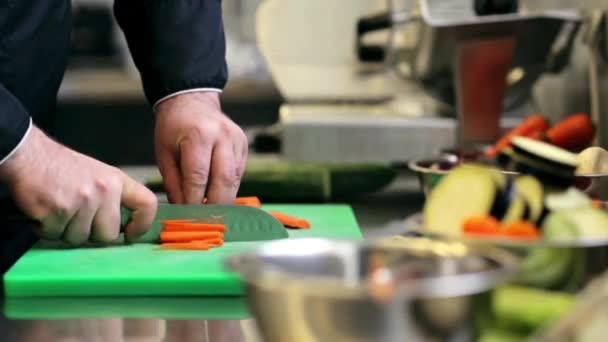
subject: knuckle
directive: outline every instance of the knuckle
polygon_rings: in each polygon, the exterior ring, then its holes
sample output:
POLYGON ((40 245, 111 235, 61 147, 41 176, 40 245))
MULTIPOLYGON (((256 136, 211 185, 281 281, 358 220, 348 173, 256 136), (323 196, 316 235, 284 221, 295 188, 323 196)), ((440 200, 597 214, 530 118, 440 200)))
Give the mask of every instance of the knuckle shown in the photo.
POLYGON ((221 182, 227 187, 234 188, 239 186, 241 180, 241 176, 238 171, 236 169, 234 173, 223 173, 221 177, 221 182))
POLYGON ((88 188, 81 188, 78 192, 77 198, 80 204, 85 206, 90 204, 93 200, 94 196, 93 192, 88 188))
POLYGON ((203 169, 198 168, 193 170, 187 175, 186 174, 187 182, 194 186, 206 186, 209 178, 209 172, 203 169))

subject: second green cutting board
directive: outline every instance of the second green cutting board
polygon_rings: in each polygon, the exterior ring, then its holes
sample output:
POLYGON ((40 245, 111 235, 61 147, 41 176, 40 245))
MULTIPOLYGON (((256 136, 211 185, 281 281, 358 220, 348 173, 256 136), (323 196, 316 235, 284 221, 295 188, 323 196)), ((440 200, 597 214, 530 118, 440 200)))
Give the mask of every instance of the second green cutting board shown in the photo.
MULTIPOLYGON (((4 276, 5 293, 7 297, 31 297, 120 296, 218 296, 241 295, 244 289, 237 275, 226 270, 224 263, 226 256, 246 251, 258 246, 265 241, 229 242, 222 247, 206 251, 173 251, 159 250, 156 244, 140 244, 95 248, 61 249, 45 247, 40 243, 25 254, 4 276)), ((264 209, 282 211, 289 214, 305 217, 311 221, 313 228, 308 230, 288 230, 289 238, 318 237, 344 239, 363 239, 351 207, 341 205, 267 205, 264 209)))

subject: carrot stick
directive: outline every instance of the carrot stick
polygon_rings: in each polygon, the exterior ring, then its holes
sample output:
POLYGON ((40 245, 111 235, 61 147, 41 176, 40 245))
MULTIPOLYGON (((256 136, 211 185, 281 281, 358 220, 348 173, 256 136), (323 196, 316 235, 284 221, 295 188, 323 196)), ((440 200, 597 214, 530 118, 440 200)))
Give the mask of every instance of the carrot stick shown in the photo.
POLYGON ((194 222, 194 220, 190 219, 167 219, 169 220, 164 220, 160 222, 165 225, 170 224, 181 223, 194 222))
POLYGON ((539 229, 532 224, 528 222, 524 221, 519 221, 521 222, 516 222, 512 224, 505 229, 505 235, 515 238, 524 239, 528 239, 532 240, 537 239, 540 237, 539 229))
POLYGON ((178 232, 172 231, 166 232, 162 231, 160 235, 161 242, 188 242, 196 240, 201 240, 217 238, 222 238, 223 233, 219 232, 188 232, 176 231, 178 232))
POLYGON ((290 228, 307 229, 311 228, 310 222, 304 219, 293 216, 283 213, 276 211, 270 211, 269 213, 275 217, 278 220, 286 227, 290 228))
POLYGON ((595 133, 595 128, 590 116, 585 113, 577 113, 558 123, 547 131, 547 138, 549 143, 565 149, 574 149, 586 146, 588 144, 593 140, 595 133))
POLYGON ((198 241, 192 241, 190 242, 165 243, 161 244, 162 249, 185 250, 207 250, 214 247, 206 242, 198 241))
POLYGON ((261 208, 262 204, 259 198, 255 196, 252 196, 248 197, 240 197, 236 198, 235 203, 235 204, 242 205, 250 206, 258 208, 261 208))
POLYGON ((164 231, 171 232, 219 232, 224 233, 227 229, 225 224, 207 223, 185 222, 178 222, 176 223, 170 223, 165 225, 164 231))
POLYGON ((225 241, 224 240, 223 238, 214 238, 216 239, 211 239, 199 240, 191 241, 194 243, 205 243, 213 247, 218 247, 223 245, 225 241))
POLYGON ((484 235, 488 235, 497 236, 503 234, 503 228, 500 223, 497 219, 491 216, 474 216, 465 220, 463 227, 463 232, 467 234, 484 235))
POLYGON ((498 141, 491 149, 486 152, 487 156, 494 157, 498 155, 502 150, 510 145, 513 138, 517 136, 527 136, 536 132, 540 130, 547 130, 549 127, 549 123, 541 114, 535 114, 530 116, 521 123, 516 127, 511 130, 498 141))

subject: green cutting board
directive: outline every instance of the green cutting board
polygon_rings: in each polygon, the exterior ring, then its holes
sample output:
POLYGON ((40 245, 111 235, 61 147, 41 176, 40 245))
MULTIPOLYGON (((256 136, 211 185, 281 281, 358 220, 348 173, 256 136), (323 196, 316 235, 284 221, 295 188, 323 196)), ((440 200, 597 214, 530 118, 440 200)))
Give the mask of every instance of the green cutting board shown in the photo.
MULTIPOLYGON (((171 251, 158 249, 158 245, 148 244, 120 245, 105 247, 59 249, 46 247, 40 243, 24 254, 4 276, 5 293, 7 297, 37 297, 114 296, 213 296, 242 295, 244 289, 238 275, 230 272, 224 267, 224 260, 227 256, 253 249, 265 241, 253 242, 227 242, 224 246, 207 251, 171 251)), ((290 238, 318 237, 344 239, 362 239, 362 235, 351 208, 344 205, 267 205, 263 209, 280 211, 310 219, 313 228, 308 230, 288 230, 290 238)))

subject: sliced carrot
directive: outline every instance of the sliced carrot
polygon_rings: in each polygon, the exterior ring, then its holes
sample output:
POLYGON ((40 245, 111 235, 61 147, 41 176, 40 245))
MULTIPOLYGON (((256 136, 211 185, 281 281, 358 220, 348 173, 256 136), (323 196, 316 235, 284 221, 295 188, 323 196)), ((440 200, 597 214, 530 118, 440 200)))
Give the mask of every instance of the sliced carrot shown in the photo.
POLYGON ((497 236, 503 234, 503 228, 499 221, 495 218, 491 216, 474 216, 469 218, 464 222, 463 227, 463 232, 468 234, 485 235, 493 235, 497 236))
POLYGON ((206 242, 196 241, 192 241, 190 242, 183 242, 169 243, 165 243, 161 244, 161 248, 163 249, 182 250, 207 250, 213 248, 214 246, 206 242))
POLYGON ((505 235, 515 238, 526 239, 532 239, 530 240, 538 239, 540 236, 539 229, 535 226, 529 222, 525 221, 518 221, 506 227, 505 231, 505 235))
POLYGON ((527 136, 532 134, 536 134, 539 130, 543 131, 549 129, 549 123, 545 117, 539 114, 535 114, 530 116, 517 126, 512 129, 499 140, 486 154, 490 157, 494 157, 498 155, 503 149, 510 146, 513 138, 517 136, 527 136))
POLYGON ((602 209, 602 201, 601 201, 598 199, 593 199, 592 202, 591 201, 593 207, 597 209, 602 209))
POLYGON ((300 218, 280 212, 276 211, 270 211, 269 213, 282 223, 285 227, 292 228, 303 229, 307 229, 311 228, 310 222, 304 219, 300 218))
POLYGON ((223 238, 214 238, 216 239, 211 239, 199 240, 191 241, 194 242, 201 243, 205 243, 211 246, 218 247, 223 245, 225 241, 224 240, 223 238))
POLYGON ((168 219, 166 220, 161 221, 161 222, 163 225, 179 223, 183 223, 194 222, 194 220, 192 219, 168 219))
POLYGON ((262 208, 262 204, 259 198, 255 196, 250 196, 248 197, 240 197, 236 198, 235 203, 236 204, 240 205, 244 205, 258 208, 262 208))
POLYGON ((574 149, 583 147, 592 142, 595 135, 595 128, 590 116, 585 113, 577 113, 565 119, 549 129, 547 133, 548 142, 565 149, 574 149))
POLYGON ((163 231, 160 235, 161 242, 188 242, 197 240, 201 240, 217 238, 222 238, 224 233, 218 232, 193 232, 171 231, 163 231))
POLYGON ((164 231, 179 232, 224 232, 228 229, 225 224, 211 223, 184 222, 183 222, 178 222, 174 223, 169 223, 164 226, 164 231))

